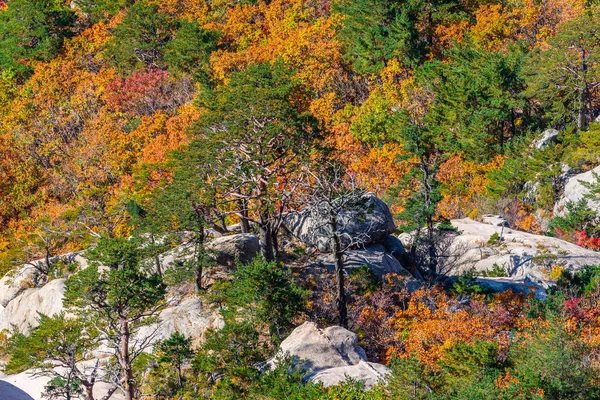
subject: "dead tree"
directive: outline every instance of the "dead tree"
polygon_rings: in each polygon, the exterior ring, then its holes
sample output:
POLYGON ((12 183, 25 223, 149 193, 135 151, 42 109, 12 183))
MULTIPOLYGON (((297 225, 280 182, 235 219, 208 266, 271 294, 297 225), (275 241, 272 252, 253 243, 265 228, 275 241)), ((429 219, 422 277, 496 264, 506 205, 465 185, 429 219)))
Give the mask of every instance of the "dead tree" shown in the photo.
MULTIPOLYGON (((301 214, 315 222, 311 227, 313 235, 326 238, 327 242, 327 247, 334 260, 335 265, 336 295, 335 305, 339 320, 339 326, 348 327, 347 304, 345 287, 344 254, 349 248, 361 246, 368 242, 368 235, 349 235, 345 230, 346 222, 342 216, 345 211, 355 208, 361 201, 366 192, 358 186, 356 176, 337 163, 326 161, 315 165, 302 167, 302 190, 298 197, 299 203, 303 205, 304 209, 301 214)), ((315 237, 315 242, 319 239, 315 237)))

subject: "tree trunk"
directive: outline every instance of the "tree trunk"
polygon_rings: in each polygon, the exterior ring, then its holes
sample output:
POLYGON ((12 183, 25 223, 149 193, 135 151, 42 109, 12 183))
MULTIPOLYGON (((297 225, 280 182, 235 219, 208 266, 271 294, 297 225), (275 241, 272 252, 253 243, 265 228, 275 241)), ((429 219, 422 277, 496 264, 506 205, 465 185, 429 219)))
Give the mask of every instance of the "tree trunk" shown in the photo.
POLYGON ((120 347, 118 360, 120 364, 123 376, 125 391, 125 400, 133 400, 135 396, 135 386, 131 362, 129 352, 129 341, 130 337, 129 322, 127 319, 121 318, 120 323, 120 347))
POLYGON ((259 227, 259 236, 260 248, 262 256, 264 257, 266 261, 275 261, 275 255, 273 249, 273 238, 270 224, 265 217, 261 216, 259 227))
POLYGON ((244 199, 240 199, 237 201, 240 215, 240 221, 241 233, 250 233, 250 225, 248 219, 248 212, 247 201, 244 199))
POLYGON ((276 231, 272 229, 271 231, 272 233, 271 237, 272 239, 272 245, 274 258, 275 260, 279 260, 280 258, 279 248, 278 235, 276 231))
POLYGON ((437 265, 435 244, 434 239, 434 225, 432 207, 433 206, 431 196, 433 190, 431 186, 431 172, 426 160, 421 157, 421 168, 423 176, 423 182, 424 206, 426 211, 427 237, 428 261, 428 268, 430 272, 435 273, 437 265))
POLYGON ((178 377, 178 384, 180 389, 183 388, 183 381, 182 377, 181 364, 178 363, 177 365, 178 377))
POLYGON ((578 113, 578 119, 577 123, 579 132, 587 129, 587 103, 589 99, 587 76, 588 70, 588 55, 586 51, 582 49, 581 58, 581 63, 580 72, 583 78, 582 85, 580 89, 580 103, 578 113))
POLYGON ((91 385, 85 385, 85 400, 94 400, 93 391, 93 384, 89 384, 91 385))
POLYGON ((266 261, 275 261, 275 254, 273 250, 273 235, 270 215, 263 202, 262 198, 269 192, 266 184, 262 177, 258 177, 258 197, 261 199, 259 203, 259 208, 261 211, 259 219, 259 234, 260 250, 262 255, 266 261))
MULTIPOLYGON (((196 292, 203 290, 202 280, 203 270, 204 244, 206 237, 206 233, 203 225, 200 223, 194 242, 194 249, 195 271, 195 286, 196 292)), ((200 213, 197 214, 200 222, 202 221, 200 213)))
POLYGON ((579 132, 587 129, 587 97, 586 90, 584 87, 580 92, 580 103, 578 113, 578 119, 577 123, 579 132))
MULTIPOLYGON (((161 263, 159 254, 155 254, 154 259, 157 272, 158 275, 162 278, 163 276, 161 263)), ((153 252, 156 252, 156 247, 155 249, 156 244, 155 237, 153 233, 150 234, 151 245, 153 249, 153 252)))
POLYGON ((335 261, 336 291, 336 305, 339 321, 339 325, 345 328, 349 327, 348 326, 347 308, 345 290, 345 280, 343 264, 343 259, 344 253, 341 248, 339 236, 337 232, 336 219, 334 214, 330 214, 328 223, 330 231, 330 243, 335 261))

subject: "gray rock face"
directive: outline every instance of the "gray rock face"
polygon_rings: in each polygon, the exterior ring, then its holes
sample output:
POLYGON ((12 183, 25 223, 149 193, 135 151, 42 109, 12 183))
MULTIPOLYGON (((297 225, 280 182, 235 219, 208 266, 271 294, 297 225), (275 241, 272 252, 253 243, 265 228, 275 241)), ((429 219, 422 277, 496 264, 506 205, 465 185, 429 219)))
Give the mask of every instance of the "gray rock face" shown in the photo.
MULTIPOLYGON (((364 195, 360 202, 354 209, 346 210, 338 215, 337 224, 342 233, 341 240, 342 247, 346 248, 351 245, 362 246, 378 242, 396 230, 391 212, 386 203, 369 193, 364 195)), ((286 228, 297 238, 306 244, 317 248, 323 252, 330 251, 330 245, 324 221, 319 221, 311 216, 309 211, 290 215, 284 221, 286 228)))
MULTIPOLYGON (((397 258, 386 252, 383 245, 373 245, 363 249, 351 250, 345 251, 344 262, 344 269, 349 270, 359 268, 366 265, 379 277, 389 273, 408 273, 401 265, 397 258)), ((335 261, 333 255, 329 254, 317 258, 317 262, 319 266, 324 267, 331 271, 335 270, 335 261)))
POLYGON ((443 254, 443 262, 455 267, 447 269, 449 275, 459 275, 464 272, 473 269, 478 272, 489 271, 500 266, 506 273, 504 284, 509 280, 513 283, 526 286, 532 284, 546 288, 554 284, 550 276, 553 267, 559 267, 572 271, 576 271, 587 265, 600 265, 600 253, 580 247, 574 244, 558 239, 485 224, 467 218, 458 220, 452 220, 452 225, 458 229, 459 233, 453 237, 447 249, 447 254, 443 254), (502 236, 502 240, 496 243, 488 243, 489 239, 495 233, 502 236))
POLYGON ((233 267, 237 258, 243 263, 250 262, 258 253, 260 249, 259 239, 254 234, 234 234, 236 235, 225 236, 217 238, 207 243, 206 248, 215 252, 217 261, 221 265, 233 267))
POLYGON ((534 142, 533 147, 536 149, 541 149, 546 146, 552 143, 557 141, 559 135, 559 131, 555 129, 547 129, 542 133, 542 137, 538 140, 534 142))
POLYGON ((366 362, 366 356, 364 351, 357 343, 357 335, 341 327, 334 326, 321 330, 312 322, 306 322, 294 330, 281 344, 278 354, 266 364, 273 368, 285 357, 292 357, 295 361, 296 365, 308 373, 307 380, 315 382, 322 382, 327 386, 335 385, 346 379, 344 372, 358 380, 363 380, 370 387, 374 385, 380 377, 383 381, 388 370, 385 366, 366 362))
MULTIPOLYGON (((565 216, 568 212, 566 206, 569 202, 576 203, 585 198, 583 196, 590 194, 590 190, 584 186, 581 182, 594 183, 596 182, 596 178, 594 174, 600 175, 600 166, 584 173, 575 175, 568 178, 565 184, 563 194, 557 203, 555 204, 554 211, 554 216, 565 216)), ((597 200, 587 200, 588 206, 593 210, 600 214, 600 198, 597 200)))

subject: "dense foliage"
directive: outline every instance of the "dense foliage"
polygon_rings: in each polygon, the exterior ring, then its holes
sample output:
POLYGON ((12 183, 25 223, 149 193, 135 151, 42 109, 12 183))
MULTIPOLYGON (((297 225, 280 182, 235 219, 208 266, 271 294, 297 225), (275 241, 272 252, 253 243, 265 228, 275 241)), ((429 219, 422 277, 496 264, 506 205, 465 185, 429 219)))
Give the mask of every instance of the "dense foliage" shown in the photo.
POLYGON ((204 163, 216 167, 199 180, 219 178, 220 192, 204 194, 198 204, 218 206, 221 219, 259 221, 264 230, 263 254, 277 253, 277 216, 282 210, 273 206, 287 202, 287 192, 273 184, 289 183, 296 168, 290 156, 316 145, 359 176, 369 189, 388 197, 398 210, 412 210, 401 217, 409 227, 447 218, 479 215, 491 211, 506 213, 524 229, 538 231, 561 186, 557 179, 561 163, 583 170, 597 164, 593 119, 597 113, 598 62, 597 13, 595 2, 553 0, 549 2, 370 1, 366 0, 245 2, 239 3, 128 1, 113 2, 16 0, 5 2, 0 13, 0 86, 1 143, 0 258, 3 271, 24 259, 86 247, 96 237, 124 236, 132 232, 131 216, 123 211, 131 198, 146 209, 149 194, 187 173, 168 161, 175 150, 184 150, 176 159, 204 163), (549 161, 546 153, 526 147, 544 128, 555 127, 565 132, 547 151, 558 155, 549 161), (19 250, 33 231, 45 243, 19 250), (528 197, 527 182, 540 179, 539 193, 528 197), (200 155, 198 149, 213 156, 225 147, 227 152, 213 160, 200 155), (51 237, 56 230, 68 232, 60 242, 51 237), (241 162, 242 176, 231 170, 241 162), (276 160, 282 165, 263 170, 276 160), (256 185, 265 176, 267 187, 256 185), (532 161, 520 156, 530 151, 532 161), (488 201, 499 196, 506 202, 488 201), (414 203, 428 203, 417 210, 414 203))

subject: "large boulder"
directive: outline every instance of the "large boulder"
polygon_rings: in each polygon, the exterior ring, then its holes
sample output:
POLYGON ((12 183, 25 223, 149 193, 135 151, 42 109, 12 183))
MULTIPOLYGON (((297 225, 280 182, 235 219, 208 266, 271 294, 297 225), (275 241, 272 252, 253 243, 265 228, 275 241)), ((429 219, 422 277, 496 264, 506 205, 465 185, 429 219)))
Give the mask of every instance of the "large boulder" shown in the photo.
POLYGON ((407 255, 406 250, 402 242, 399 238, 392 235, 388 235, 381 242, 381 244, 384 248, 386 252, 392 255, 401 262, 407 255))
POLYGON ((260 244, 258 238, 253 234, 234 234, 236 235, 224 236, 212 240, 206 244, 206 248, 214 252, 218 264, 232 267, 235 265, 235 261, 238 260, 243 263, 248 263, 257 255, 260 249, 260 244))
POLYGON ((63 299, 65 288, 65 279, 57 279, 49 282, 41 288, 31 288, 25 290, 9 302, 4 309, 0 308, 0 331, 5 329, 10 330, 13 325, 23 334, 28 334, 31 328, 38 326, 38 318, 40 313, 50 316, 60 313, 63 309, 63 299))
POLYGON ((357 343, 358 339, 356 334, 338 326, 334 326, 324 329, 320 329, 312 322, 305 322, 291 333, 282 343, 276 356, 266 364, 272 368, 287 357, 292 359, 297 367, 307 372, 307 380, 315 382, 321 382, 326 386, 335 385, 346 379, 346 374, 354 379, 364 381, 367 386, 371 387, 380 380, 384 380, 388 369, 382 365, 367 362, 365 351, 357 343))
MULTIPOLYGON (((43 272, 45 260, 36 260, 18 267, 13 270, 0 279, 0 306, 5 307, 15 298, 27 289, 41 286, 46 283, 47 277, 43 272)), ((64 264, 76 264, 80 270, 87 267, 88 262, 81 254, 81 252, 76 252, 52 257, 51 262, 60 262, 64 264)))
POLYGON ((279 351, 274 359, 269 361, 269 365, 276 365, 282 358, 289 357, 295 360, 302 369, 311 373, 326 369, 357 364, 361 361, 366 361, 366 355, 363 349, 357 344, 359 338, 354 333, 338 326, 332 326, 325 329, 319 329, 314 322, 306 322, 298 327, 281 343, 279 351))
MULTIPOLYGON (((567 179, 564 188, 563 194, 555 205, 554 210, 554 216, 565 216, 568 212, 566 207, 569 202, 576 204, 581 200, 585 199, 585 196, 590 194, 590 190, 582 184, 582 182, 591 183, 596 183, 596 175, 600 175, 600 166, 584 173, 574 175, 567 179)), ((587 199, 588 206, 593 210, 600 214, 600 198, 597 200, 591 199, 587 199)))
MULTIPOLYGON (((345 210, 337 215, 337 225, 341 232, 341 241, 342 247, 347 248, 351 246, 358 247, 378 242, 396 230, 392 215, 386 203, 379 199, 373 194, 367 192, 352 209, 345 210)), ((284 222, 287 229, 297 238, 306 244, 317 248, 323 252, 330 251, 330 245, 327 233, 327 228, 322 220, 316 220, 311 214, 309 209, 304 211, 287 216, 284 222)))
MULTIPOLYGON (((386 252, 383 245, 372 245, 362 249, 349 250, 344 253, 344 268, 348 271, 366 266, 379 277, 389 273, 403 273, 408 274, 396 257, 386 252)), ((317 257, 317 265, 331 271, 335 270, 335 260, 332 254, 317 257)))
POLYGON ((449 236, 448 243, 445 247, 445 254, 439 255, 446 273, 453 275, 458 275, 470 270, 474 270, 482 275, 489 271, 502 269, 509 280, 516 284, 520 282, 524 285, 534 284, 547 288, 554 284, 550 274, 553 270, 560 268, 571 271, 577 271, 587 265, 600 265, 600 253, 595 252, 556 238, 536 235, 504 227, 489 225, 466 218, 452 221, 452 225, 458 229, 458 233, 449 236), (497 240, 490 240, 494 234, 501 238, 497 240))

